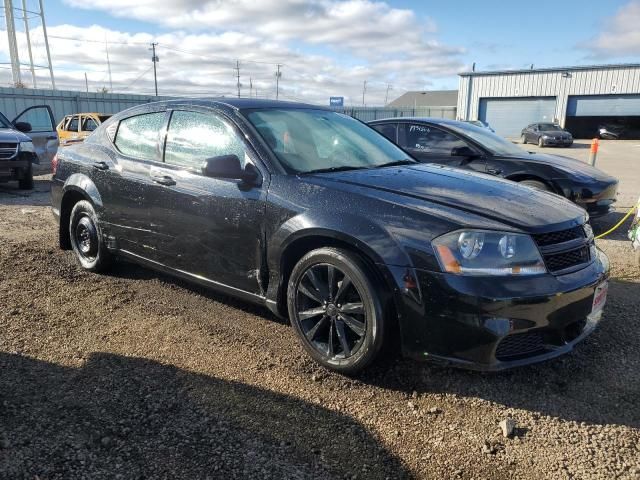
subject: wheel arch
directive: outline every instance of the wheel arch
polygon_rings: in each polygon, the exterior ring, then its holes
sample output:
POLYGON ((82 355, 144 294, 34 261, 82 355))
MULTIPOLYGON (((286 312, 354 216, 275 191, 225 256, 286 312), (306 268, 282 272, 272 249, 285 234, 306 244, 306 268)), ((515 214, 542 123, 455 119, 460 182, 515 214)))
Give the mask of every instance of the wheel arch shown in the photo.
POLYGON ((102 200, 96 186, 91 179, 84 175, 80 174, 72 174, 64 184, 60 207, 59 236, 59 243, 61 248, 67 250, 71 250, 71 243, 69 235, 69 225, 71 213, 74 205, 81 200, 89 201, 96 210, 102 207, 102 200))

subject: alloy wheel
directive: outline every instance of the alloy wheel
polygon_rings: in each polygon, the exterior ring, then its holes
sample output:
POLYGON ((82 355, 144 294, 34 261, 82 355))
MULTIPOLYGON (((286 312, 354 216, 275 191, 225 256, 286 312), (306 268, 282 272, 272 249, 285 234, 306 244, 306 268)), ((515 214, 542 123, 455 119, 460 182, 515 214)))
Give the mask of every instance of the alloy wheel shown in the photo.
POLYGON ((360 293, 349 276, 335 266, 327 263, 310 266, 300 278, 295 291, 296 304, 295 308, 297 321, 307 342, 327 359, 346 359, 355 354, 361 346, 366 335, 367 313, 360 293))

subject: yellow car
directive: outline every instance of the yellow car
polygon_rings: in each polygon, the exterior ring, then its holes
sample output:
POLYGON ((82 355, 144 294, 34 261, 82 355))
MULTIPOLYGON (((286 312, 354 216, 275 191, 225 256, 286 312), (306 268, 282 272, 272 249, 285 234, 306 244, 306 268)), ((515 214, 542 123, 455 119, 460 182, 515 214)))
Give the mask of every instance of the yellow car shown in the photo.
POLYGON ((81 142, 93 132, 102 123, 108 119, 111 115, 98 113, 78 113, 65 116, 61 122, 57 126, 57 130, 61 146, 81 142))

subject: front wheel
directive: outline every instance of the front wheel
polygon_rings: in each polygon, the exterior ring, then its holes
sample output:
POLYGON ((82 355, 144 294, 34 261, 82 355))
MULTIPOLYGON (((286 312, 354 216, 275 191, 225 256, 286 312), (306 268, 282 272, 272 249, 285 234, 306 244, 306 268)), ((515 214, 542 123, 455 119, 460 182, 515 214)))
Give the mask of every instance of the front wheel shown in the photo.
POLYGON ((538 141, 538 145, 541 149, 542 148, 546 145, 544 145, 544 141, 542 137, 539 137, 538 141))
POLYGON ((348 251, 334 248, 320 248, 305 255, 293 269, 288 286, 288 307, 290 320, 305 350, 320 365, 344 374, 354 374, 362 370, 373 362, 383 346, 384 328, 383 308, 380 295, 369 268, 359 256, 348 251))
POLYGON ((527 180, 523 180, 519 182, 521 185, 525 185, 542 191, 550 191, 549 187, 544 183, 540 181, 536 180, 529 179, 527 180))
POLYGON ((527 145, 526 137, 525 133, 524 135, 523 133, 521 136, 521 144, 525 145, 526 143, 527 145))
POLYGON ((82 200, 75 204, 70 215, 69 231, 72 248, 82 267, 87 270, 94 272, 98 272, 106 270, 111 262, 111 257, 104 244, 101 232, 98 225, 97 216, 91 203, 85 200, 82 200))
POLYGON ((33 168, 30 162, 26 170, 23 174, 23 177, 19 181, 19 189, 24 190, 29 190, 33 189, 34 185, 33 172, 33 168))

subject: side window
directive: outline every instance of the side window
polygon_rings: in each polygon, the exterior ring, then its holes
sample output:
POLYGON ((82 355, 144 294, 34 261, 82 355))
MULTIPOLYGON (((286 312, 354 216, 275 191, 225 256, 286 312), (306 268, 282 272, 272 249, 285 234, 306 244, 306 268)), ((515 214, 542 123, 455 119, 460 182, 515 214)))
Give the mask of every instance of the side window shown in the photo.
POLYGON ((96 121, 91 117, 85 117, 84 122, 83 120, 82 131, 94 132, 93 131, 98 128, 98 125, 96 121))
POLYGON ((121 120, 118 127, 115 140, 115 145, 123 154, 141 159, 152 160, 158 160, 158 146, 159 134, 164 123, 165 112, 155 112, 131 117, 121 120))
POLYGON ((453 148, 468 146, 467 143, 450 133, 428 125, 416 124, 405 124, 400 127, 400 133, 399 137, 401 140, 400 146, 422 153, 438 155, 451 155, 453 148))
POLYGON ((66 129, 67 131, 76 132, 78 131, 79 117, 75 116, 69 121, 69 122, 66 129))
POLYGON ((25 122, 31 124, 31 133, 56 131, 50 108, 46 106, 33 106, 28 108, 18 115, 14 120, 14 122, 25 122))
POLYGON ((246 163, 244 142, 228 124, 213 114, 185 111, 173 111, 167 134, 164 159, 166 163, 187 168, 200 169, 206 159, 217 156, 233 154, 237 155, 243 165, 246 163))
POLYGON ((386 137, 390 140, 395 143, 397 141, 396 138, 397 124, 384 124, 382 125, 377 125, 373 126, 374 129, 386 137))

